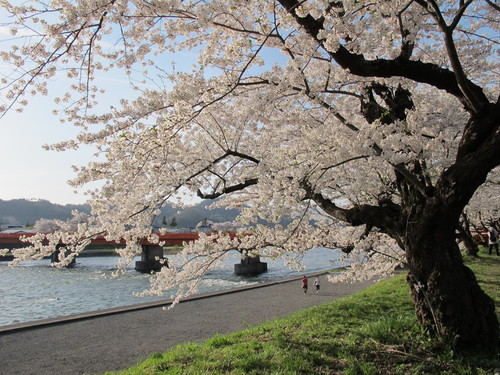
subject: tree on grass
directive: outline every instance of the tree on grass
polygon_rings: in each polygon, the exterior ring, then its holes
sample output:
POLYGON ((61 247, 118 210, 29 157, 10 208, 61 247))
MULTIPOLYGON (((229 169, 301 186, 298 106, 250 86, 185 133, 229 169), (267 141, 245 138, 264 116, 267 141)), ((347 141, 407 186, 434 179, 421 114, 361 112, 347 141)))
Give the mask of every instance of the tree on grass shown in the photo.
POLYGON ((52 80, 66 78, 71 82, 66 93, 55 99, 62 119, 82 128, 77 139, 52 145, 53 150, 94 144, 106 157, 81 167, 73 183, 76 187, 95 180, 105 180, 103 188, 91 196, 94 232, 81 233, 82 238, 101 231, 111 239, 125 238, 129 246, 121 253, 129 258, 140 250, 136 240, 150 234, 151 218, 167 200, 181 199, 192 191, 205 200, 223 197, 215 204, 241 209, 240 221, 251 236, 205 236, 183 248, 184 261, 158 273, 152 282, 151 293, 180 284, 178 298, 195 290, 199 276, 218 264, 224 255, 234 249, 256 255, 293 257, 313 246, 336 246, 360 261, 351 267, 363 276, 388 273, 401 261, 409 267, 408 281, 419 321, 437 335, 452 342, 456 348, 487 348, 498 345, 498 324, 492 300, 480 289, 472 272, 463 263, 454 235, 465 207, 500 162, 500 104, 498 100, 498 6, 492 1, 411 0, 303 1, 179 1, 108 0, 36 2, 31 5, 14 6, 3 0, 2 7, 12 15, 10 50, 0 55, 15 68, 3 79, 4 110, 26 103, 30 94, 46 94, 52 80), (136 94, 135 100, 125 97, 105 109, 102 76, 124 72, 136 94), (284 215, 293 215, 290 225, 278 225, 284 215), (185 58, 196 54, 196 61, 185 58))

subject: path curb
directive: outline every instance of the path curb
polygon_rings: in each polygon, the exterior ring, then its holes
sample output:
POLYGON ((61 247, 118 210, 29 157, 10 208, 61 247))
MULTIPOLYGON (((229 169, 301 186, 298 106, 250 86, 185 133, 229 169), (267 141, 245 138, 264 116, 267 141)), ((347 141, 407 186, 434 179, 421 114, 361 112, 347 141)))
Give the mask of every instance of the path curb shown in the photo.
MULTIPOLYGON (((172 304, 172 298, 163 300, 138 304, 124 306, 87 312, 59 317, 27 322, 18 323, 4 326, 0 326, 0 334, 11 333, 50 326, 63 324, 106 316, 159 307, 165 307, 172 304)), ((274 285, 282 284, 302 279, 303 275, 293 277, 239 287, 225 290, 198 294, 181 299, 180 303, 199 300, 227 294, 237 293, 248 290, 261 288, 274 285)), ((308 277, 324 275, 332 273, 332 271, 322 271, 313 273, 303 273, 308 277)))

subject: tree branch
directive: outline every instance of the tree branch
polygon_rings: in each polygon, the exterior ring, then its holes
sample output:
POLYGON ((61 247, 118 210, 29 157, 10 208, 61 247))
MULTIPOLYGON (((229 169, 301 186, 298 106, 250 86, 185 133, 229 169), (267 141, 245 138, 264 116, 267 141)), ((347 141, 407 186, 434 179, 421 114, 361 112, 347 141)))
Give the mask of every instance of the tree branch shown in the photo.
POLYGON ((215 192, 210 194, 204 193, 199 189, 197 191, 197 196, 203 199, 214 199, 219 197, 225 194, 227 194, 238 191, 241 191, 250 186, 252 186, 258 184, 258 179, 256 178, 252 178, 254 179, 250 179, 246 180, 242 183, 223 188, 221 191, 215 192))
POLYGON ((466 9, 473 0, 469 0, 463 4, 461 6, 454 18, 453 22, 449 25, 447 25, 438 4, 433 0, 417 0, 417 3, 427 10, 428 3, 435 11, 430 13, 436 21, 444 35, 444 39, 449 60, 454 72, 456 82, 463 95, 464 100, 467 102, 466 108, 470 109, 474 113, 478 113, 484 105, 488 103, 488 100, 481 91, 481 95, 478 95, 477 88, 470 80, 468 80, 460 61, 453 37, 453 32, 463 15, 466 9))
POLYGON ((348 209, 340 207, 330 200, 326 198, 320 193, 315 192, 313 188, 306 180, 301 182, 301 186, 305 193, 304 200, 309 199, 313 200, 323 211, 329 215, 354 226, 366 225, 372 227, 376 226, 383 232, 389 234, 394 234, 397 228, 401 210, 399 206, 395 205, 391 205, 391 207, 384 207, 369 205, 359 205, 348 209))
POLYGON ((485 0, 488 4, 494 8, 495 10, 500 11, 500 6, 496 5, 496 4, 489 0, 485 0))
MULTIPOLYGON (((457 77, 454 72, 440 67, 434 64, 400 58, 391 60, 383 59, 367 60, 363 55, 352 52, 341 44, 336 51, 325 51, 344 69, 355 75, 365 77, 379 77, 383 78, 396 77, 401 77, 409 79, 415 82, 425 83, 445 91, 458 98, 468 110, 475 111, 476 105, 476 101, 483 103, 488 103, 488 100, 480 87, 465 78, 468 88, 476 99, 471 104, 468 97, 465 96, 457 81, 457 77)), ((319 34, 323 27, 324 18, 320 18, 316 19, 309 15, 300 18, 296 13, 296 8, 301 4, 296 0, 279 0, 280 3, 304 30, 322 46, 324 41, 319 38, 319 34)), ((420 3, 425 0, 419 0, 420 3)))

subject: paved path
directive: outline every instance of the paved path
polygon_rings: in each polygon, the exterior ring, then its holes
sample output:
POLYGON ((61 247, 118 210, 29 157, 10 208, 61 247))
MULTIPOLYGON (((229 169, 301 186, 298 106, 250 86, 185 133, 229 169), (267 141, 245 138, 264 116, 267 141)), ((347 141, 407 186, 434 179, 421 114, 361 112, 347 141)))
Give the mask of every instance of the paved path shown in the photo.
POLYGON ((182 302, 172 310, 166 311, 156 304, 145 304, 134 310, 116 309, 108 311, 99 316, 78 315, 64 321, 58 320, 45 321, 39 325, 20 324, 14 329, 10 326, 0 328, 0 373, 5 375, 24 374, 50 375, 57 374, 95 374, 127 368, 143 360, 153 353, 164 352, 180 343, 204 341, 218 333, 223 334, 239 330, 281 317, 311 306, 337 299, 364 289, 369 283, 343 284, 330 284, 323 277, 321 291, 318 295, 310 288, 308 295, 302 292, 299 279, 268 283, 264 286, 245 288, 237 291, 209 294, 182 302))

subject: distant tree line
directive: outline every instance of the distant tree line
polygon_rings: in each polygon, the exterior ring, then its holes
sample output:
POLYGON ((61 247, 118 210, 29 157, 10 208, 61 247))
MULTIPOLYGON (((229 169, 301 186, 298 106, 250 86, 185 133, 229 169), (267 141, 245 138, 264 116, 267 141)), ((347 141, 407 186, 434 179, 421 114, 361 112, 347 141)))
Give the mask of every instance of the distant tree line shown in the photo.
MULTIPOLYGON (((72 219, 72 211, 75 210, 85 214, 90 214, 90 206, 85 204, 79 205, 63 205, 52 203, 46 200, 38 200, 17 199, 13 200, 0 200, 0 227, 4 227, 10 225, 24 225, 28 227, 32 227, 41 219, 66 221, 72 219)), ((211 202, 204 202, 190 207, 179 208, 169 204, 162 208, 160 213, 154 220, 153 225, 159 227, 195 227, 202 219, 207 218, 216 223, 233 221, 238 214, 237 210, 216 209, 210 210, 208 207, 211 202)))

